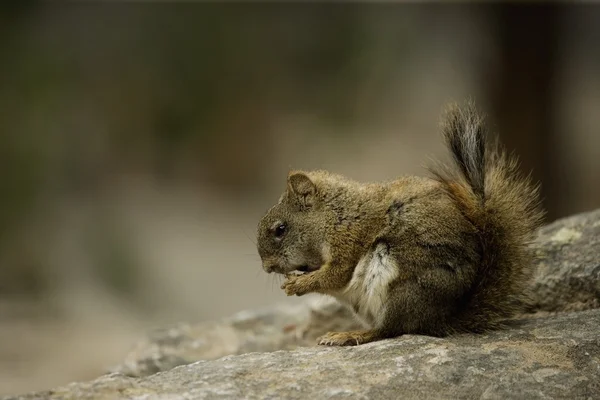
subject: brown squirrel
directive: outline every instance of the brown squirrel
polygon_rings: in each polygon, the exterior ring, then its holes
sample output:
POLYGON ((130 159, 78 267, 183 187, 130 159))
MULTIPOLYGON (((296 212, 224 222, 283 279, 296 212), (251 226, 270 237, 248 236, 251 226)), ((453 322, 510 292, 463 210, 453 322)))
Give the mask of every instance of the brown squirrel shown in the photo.
POLYGON ((543 216, 537 187, 519 173, 516 158, 507 156, 499 146, 486 145, 486 128, 482 118, 471 101, 464 106, 450 105, 442 124, 442 133, 453 157, 455 168, 439 167, 432 170, 434 178, 404 177, 391 182, 364 184, 324 171, 293 171, 289 173, 286 191, 259 223, 257 246, 264 270, 287 275, 282 287, 288 295, 302 295, 313 292, 330 295, 349 306, 370 329, 350 332, 330 332, 320 338, 317 343, 327 345, 356 345, 410 333, 440 336, 462 332, 482 332, 503 326, 501 321, 515 315, 532 270, 532 253, 528 245, 543 216))

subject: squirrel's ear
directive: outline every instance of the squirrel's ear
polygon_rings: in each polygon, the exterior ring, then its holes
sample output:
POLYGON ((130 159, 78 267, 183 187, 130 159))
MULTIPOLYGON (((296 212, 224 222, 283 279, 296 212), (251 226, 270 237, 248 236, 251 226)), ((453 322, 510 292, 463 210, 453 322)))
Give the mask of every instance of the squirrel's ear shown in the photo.
POLYGON ((298 201, 302 207, 306 209, 311 207, 315 204, 317 188, 316 187, 309 177, 305 173, 299 172, 291 172, 288 177, 288 187, 290 192, 298 201))

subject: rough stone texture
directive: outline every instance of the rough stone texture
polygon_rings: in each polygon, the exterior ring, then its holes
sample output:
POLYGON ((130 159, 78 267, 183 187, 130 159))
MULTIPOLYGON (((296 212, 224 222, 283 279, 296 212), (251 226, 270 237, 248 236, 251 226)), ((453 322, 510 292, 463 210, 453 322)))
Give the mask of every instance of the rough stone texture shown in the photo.
POLYGON ((580 310, 600 307, 600 209, 557 221, 540 229, 536 244, 538 251, 537 271, 532 287, 535 309, 545 311, 563 311, 580 310))
POLYGON ((351 348, 332 348, 314 347, 315 338, 330 330, 346 330, 359 327, 348 311, 335 302, 321 297, 298 299, 295 305, 278 306, 265 310, 243 312, 222 321, 192 325, 181 325, 153 332, 136 347, 116 372, 89 383, 75 384, 49 392, 26 395, 19 398, 91 399, 118 398, 144 399, 265 398, 415 398, 477 398, 494 399, 517 398, 600 398, 600 210, 557 221, 541 229, 536 244, 538 256, 536 276, 532 285, 532 313, 514 321, 509 329, 484 335, 462 335, 443 339, 412 335, 351 348))
POLYGON ((119 374, 112 374, 91 382, 74 384, 47 392, 21 396, 20 400, 47 397, 53 399, 202 399, 276 398, 297 399, 345 398, 362 399, 386 398, 421 399, 461 398, 502 399, 591 399, 600 397, 600 309, 579 312, 565 313, 551 317, 516 321, 511 329, 484 335, 461 335, 444 339, 411 335, 349 348, 309 347, 295 350, 228 356, 218 360, 201 361, 142 378, 127 377, 119 374))
POLYGON ((228 355, 234 355, 252 352, 267 352, 314 345, 317 337, 329 330, 349 330, 360 328, 349 311, 331 299, 313 297, 300 301, 295 305, 281 305, 257 311, 245 311, 218 322, 210 322, 193 325, 183 324, 166 329, 160 329, 150 333, 147 338, 141 341, 126 358, 123 364, 112 369, 112 372, 118 372, 130 376, 144 376, 200 360, 212 360, 228 355))

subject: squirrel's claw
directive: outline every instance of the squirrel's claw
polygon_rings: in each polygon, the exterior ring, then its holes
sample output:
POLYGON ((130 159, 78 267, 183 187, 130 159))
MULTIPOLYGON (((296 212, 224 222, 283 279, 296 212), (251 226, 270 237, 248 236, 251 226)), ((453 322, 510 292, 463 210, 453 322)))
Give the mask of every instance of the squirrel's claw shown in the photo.
POLYGON ((337 346, 354 346, 373 341, 378 339, 379 337, 375 332, 371 331, 353 331, 349 332, 329 332, 322 336, 317 339, 318 345, 337 346))

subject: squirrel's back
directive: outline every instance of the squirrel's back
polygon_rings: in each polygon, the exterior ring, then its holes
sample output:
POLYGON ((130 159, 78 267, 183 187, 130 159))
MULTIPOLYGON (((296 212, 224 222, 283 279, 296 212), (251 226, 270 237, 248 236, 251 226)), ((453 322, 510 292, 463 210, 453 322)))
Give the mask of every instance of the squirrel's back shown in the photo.
POLYGON ((486 143, 486 129, 482 118, 477 112, 473 104, 469 103, 464 107, 453 106, 449 108, 443 122, 443 134, 453 158, 454 168, 436 168, 433 172, 443 188, 468 220, 477 228, 482 252, 480 265, 462 312, 455 318, 453 329, 459 331, 481 332, 496 327, 502 319, 512 316, 518 309, 533 269, 531 243, 536 228, 540 225, 543 216, 537 187, 519 172, 516 158, 508 156, 498 145, 490 146, 486 143))

